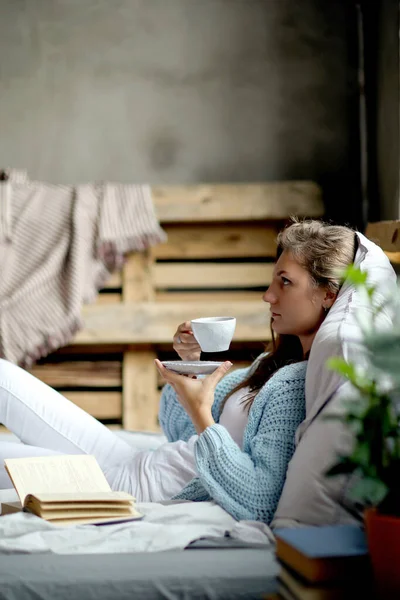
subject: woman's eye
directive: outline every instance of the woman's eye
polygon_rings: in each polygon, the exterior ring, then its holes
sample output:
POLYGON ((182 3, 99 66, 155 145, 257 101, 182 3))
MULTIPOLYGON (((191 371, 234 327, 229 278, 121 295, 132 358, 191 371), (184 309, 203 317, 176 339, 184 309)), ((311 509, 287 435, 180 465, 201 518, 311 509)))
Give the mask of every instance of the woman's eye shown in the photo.
POLYGON ((282 282, 284 286, 285 286, 291 283, 290 280, 282 276, 282 282))

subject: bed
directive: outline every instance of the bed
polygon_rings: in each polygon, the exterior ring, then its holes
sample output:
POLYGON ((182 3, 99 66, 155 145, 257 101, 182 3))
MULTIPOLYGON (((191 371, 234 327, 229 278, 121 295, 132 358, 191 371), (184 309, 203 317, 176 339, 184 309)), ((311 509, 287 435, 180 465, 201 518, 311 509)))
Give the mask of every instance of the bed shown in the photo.
MULTIPOLYGON (((262 341, 269 339, 269 324, 260 300, 260 287, 270 280, 276 248, 276 233, 291 213, 317 217, 323 213, 321 190, 314 182, 289 182, 153 187, 152 191, 157 215, 170 240, 144 253, 130 255, 120 273, 115 273, 95 304, 84 308, 85 329, 77 334, 72 344, 31 369, 34 374, 94 416, 112 426, 158 433, 133 435, 125 431, 116 432, 139 448, 154 447, 163 441, 157 420, 160 383, 154 365, 154 357, 168 358, 174 329, 181 317, 183 305, 189 316, 233 313, 240 318, 233 342, 236 366, 247 364, 263 350, 262 341), (140 332, 136 331, 136 323, 140 323, 140 332)), ((79 555, 0 555, 0 598, 24 600, 29 598, 59 600, 74 598, 170 598, 263 598, 275 590, 277 566, 271 546, 254 547, 250 544, 233 547, 231 539, 206 539, 187 550, 154 553, 79 555)), ((0 502, 13 499, 13 491, 0 492, 0 502)))
MULTIPOLYGON (((145 553, 83 554, 64 555, 56 554, 22 554, 2 555, 0 562, 0 600, 63 600, 92 598, 98 600, 118 600, 138 598, 171 600, 187 598, 194 599, 256 599, 265 598, 276 590, 278 566, 273 547, 221 537, 210 537, 190 544, 187 549, 145 553)), ((153 447, 164 441, 163 436, 130 433, 125 431, 117 433, 139 448, 153 447)), ((0 490, 0 503, 17 499, 14 490, 0 490)), ((10 434, 0 434, 0 440, 17 439, 10 434)))

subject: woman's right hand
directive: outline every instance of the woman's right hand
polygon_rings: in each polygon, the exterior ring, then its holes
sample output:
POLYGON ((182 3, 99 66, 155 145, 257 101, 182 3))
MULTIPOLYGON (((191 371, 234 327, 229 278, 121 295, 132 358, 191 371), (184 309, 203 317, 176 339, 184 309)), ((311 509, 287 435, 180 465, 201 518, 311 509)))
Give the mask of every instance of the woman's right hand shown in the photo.
POLYGON ((193 334, 190 321, 186 321, 178 326, 173 338, 173 347, 183 361, 195 361, 200 360, 201 349, 193 334))

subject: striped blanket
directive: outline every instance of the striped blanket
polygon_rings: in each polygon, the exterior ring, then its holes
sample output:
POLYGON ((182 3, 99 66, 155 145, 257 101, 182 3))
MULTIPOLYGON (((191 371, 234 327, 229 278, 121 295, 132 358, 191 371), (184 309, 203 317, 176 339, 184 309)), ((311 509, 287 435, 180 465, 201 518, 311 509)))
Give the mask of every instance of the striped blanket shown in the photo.
POLYGON ((76 331, 82 327, 81 316, 82 304, 92 302, 111 273, 122 266, 124 254, 130 251, 141 251, 166 239, 165 233, 160 227, 155 214, 149 186, 107 183, 73 186, 57 185, 29 180, 24 172, 11 170, 0 177, 0 356, 25 367, 54 350, 69 343, 76 331))

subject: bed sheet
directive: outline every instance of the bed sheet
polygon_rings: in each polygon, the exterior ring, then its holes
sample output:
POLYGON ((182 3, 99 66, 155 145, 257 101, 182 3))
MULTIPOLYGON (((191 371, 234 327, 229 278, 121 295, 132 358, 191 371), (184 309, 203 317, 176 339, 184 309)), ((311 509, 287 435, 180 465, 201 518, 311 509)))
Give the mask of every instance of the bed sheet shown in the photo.
MULTIPOLYGON (((221 600, 232 599, 260 599, 276 591, 278 567, 273 546, 255 547, 238 542, 238 547, 226 547, 225 539, 221 536, 202 540, 201 546, 194 544, 183 550, 171 550, 155 552, 135 552, 88 554, 60 554, 48 553, 1 555, 0 564, 0 600, 67 600, 75 599, 117 600, 140 599, 153 600, 166 599, 170 600, 187 599, 221 600)), ((3 490, 0 494, 0 501, 16 499, 14 490, 3 490)))

